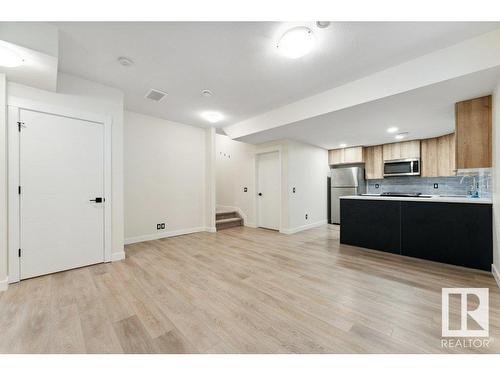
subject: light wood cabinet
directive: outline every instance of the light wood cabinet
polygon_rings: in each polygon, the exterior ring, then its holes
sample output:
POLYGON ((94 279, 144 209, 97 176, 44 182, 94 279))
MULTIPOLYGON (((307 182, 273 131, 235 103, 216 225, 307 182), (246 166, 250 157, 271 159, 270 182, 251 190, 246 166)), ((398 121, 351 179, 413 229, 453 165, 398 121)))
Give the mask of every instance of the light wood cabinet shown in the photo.
POLYGON ((456 165, 457 169, 492 167, 492 95, 455 103, 456 123, 456 165))
POLYGON ((412 140, 414 141, 409 141, 393 143, 383 145, 383 160, 393 160, 411 158, 420 158, 420 140, 412 140))
POLYGON ((455 175, 455 133, 433 138, 421 140, 421 177, 434 177, 451 176, 455 175))
POLYGON ((378 145, 374 146, 365 147, 363 150, 365 165, 365 179, 379 179, 383 178, 383 145, 378 145))
POLYGON ((332 165, 344 164, 355 163, 361 163, 364 161, 363 156, 363 147, 354 147, 338 149, 330 150, 329 153, 329 164, 332 165))

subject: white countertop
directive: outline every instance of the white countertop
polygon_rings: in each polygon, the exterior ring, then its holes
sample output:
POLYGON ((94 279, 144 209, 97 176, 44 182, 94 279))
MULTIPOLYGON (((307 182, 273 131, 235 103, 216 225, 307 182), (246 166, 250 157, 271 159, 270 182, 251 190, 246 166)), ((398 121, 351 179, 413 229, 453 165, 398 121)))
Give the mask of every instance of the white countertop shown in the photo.
POLYGON ((404 201, 433 202, 463 203, 492 204, 492 200, 488 198, 478 198, 456 197, 451 197, 432 195, 424 195, 421 197, 404 197, 382 196, 378 194, 366 194, 368 195, 347 196, 343 196, 339 199, 347 199, 370 200, 381 200, 404 201))

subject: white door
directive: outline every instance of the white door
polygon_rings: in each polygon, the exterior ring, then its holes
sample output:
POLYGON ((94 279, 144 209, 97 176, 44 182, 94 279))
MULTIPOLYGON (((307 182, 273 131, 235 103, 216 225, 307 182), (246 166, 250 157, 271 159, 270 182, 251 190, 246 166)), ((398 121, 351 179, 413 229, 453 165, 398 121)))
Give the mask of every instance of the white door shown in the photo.
POLYGON ((257 178, 258 226, 269 229, 279 230, 280 224, 280 211, 281 207, 280 200, 281 196, 280 191, 281 172, 279 156, 279 152, 271 152, 258 155, 257 164, 258 169, 257 178))
POLYGON ((104 204, 91 201, 96 198, 103 198, 104 186, 104 124, 26 110, 20 110, 20 121, 24 124, 20 132, 20 245, 21 249, 20 268, 20 278, 23 279, 64 270, 97 263, 104 261, 104 204))

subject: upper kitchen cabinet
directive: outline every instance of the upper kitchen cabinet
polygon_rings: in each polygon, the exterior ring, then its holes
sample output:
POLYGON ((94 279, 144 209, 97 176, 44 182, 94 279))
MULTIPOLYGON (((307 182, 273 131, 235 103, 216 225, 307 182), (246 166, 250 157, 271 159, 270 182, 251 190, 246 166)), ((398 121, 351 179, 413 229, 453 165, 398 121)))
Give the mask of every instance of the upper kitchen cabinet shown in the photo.
POLYGON ((455 103, 456 121, 456 169, 479 168, 492 167, 492 95, 455 103))
POLYGON ((371 146, 363 148, 363 153, 365 164, 365 179, 379 179, 383 178, 383 145, 378 145, 376 146, 371 146))
POLYGON ((360 147, 355 147, 336 149, 329 151, 329 164, 332 165, 344 164, 357 163, 361 163, 364 161, 363 156, 363 149, 360 145, 360 147))
POLYGON ((444 135, 445 136, 421 140, 421 172, 422 177, 432 177, 451 176, 455 175, 456 166, 455 165, 455 133, 444 135))
POLYGON ((392 160, 412 158, 420 158, 420 140, 415 140, 413 141, 409 141, 393 143, 383 145, 383 160, 392 160))

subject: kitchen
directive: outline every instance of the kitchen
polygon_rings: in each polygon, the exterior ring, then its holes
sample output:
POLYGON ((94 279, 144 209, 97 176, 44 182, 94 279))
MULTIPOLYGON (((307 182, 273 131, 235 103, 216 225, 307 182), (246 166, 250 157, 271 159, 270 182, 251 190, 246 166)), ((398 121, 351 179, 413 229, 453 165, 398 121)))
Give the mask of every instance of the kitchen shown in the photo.
MULTIPOLYGON (((331 206, 330 224, 340 224, 340 243, 477 269, 490 270, 493 259, 491 180, 492 150, 492 108, 491 95, 455 102, 455 132, 431 138, 408 140, 385 144, 334 149, 329 151, 329 163, 331 167, 331 206)), ((396 133, 395 140, 406 139, 407 133, 397 133, 399 129, 392 127, 387 129, 388 133, 396 133)))

